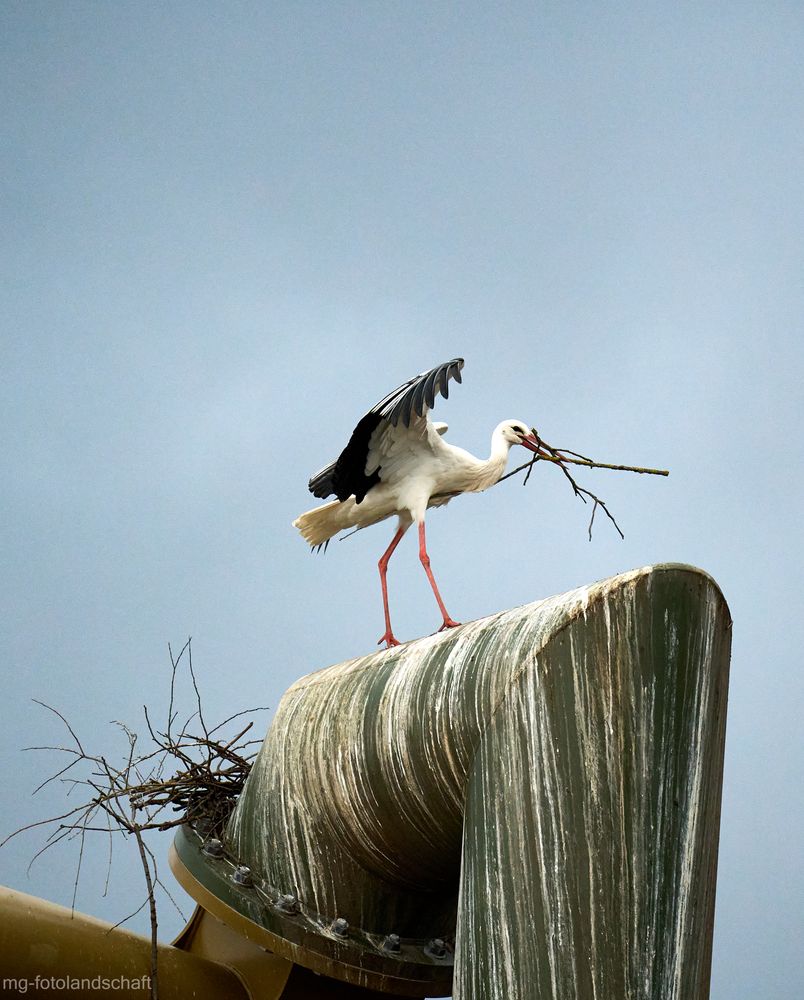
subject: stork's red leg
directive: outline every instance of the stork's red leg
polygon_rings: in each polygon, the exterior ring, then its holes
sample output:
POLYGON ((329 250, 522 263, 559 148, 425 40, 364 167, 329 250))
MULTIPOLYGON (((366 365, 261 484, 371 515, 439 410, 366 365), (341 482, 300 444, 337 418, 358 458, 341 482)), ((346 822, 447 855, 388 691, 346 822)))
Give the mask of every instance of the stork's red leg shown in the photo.
POLYGON ((431 569, 429 556, 426 550, 425 527, 424 521, 419 522, 419 552, 420 560, 424 568, 437 602, 443 618, 443 623, 438 631, 458 626, 460 623, 453 621, 449 615, 440 594, 431 569))
POLYGON ((400 644, 393 634, 390 619, 386 578, 388 562, 395 549, 406 531, 406 527, 400 527, 395 534, 389 546, 380 559, 378 565, 381 581, 386 630, 384 634, 378 641, 378 645, 385 642, 389 648, 400 644))

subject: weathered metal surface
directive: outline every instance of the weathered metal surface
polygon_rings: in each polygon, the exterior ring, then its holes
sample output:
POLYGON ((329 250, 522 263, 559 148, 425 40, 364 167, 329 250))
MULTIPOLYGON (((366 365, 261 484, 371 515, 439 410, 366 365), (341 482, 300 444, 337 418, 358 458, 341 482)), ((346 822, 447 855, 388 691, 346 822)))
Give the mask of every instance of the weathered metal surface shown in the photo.
POLYGON ((467 784, 455 992, 457 998, 642 998, 656 1000, 701 1000, 708 996, 731 622, 719 593, 705 577, 681 579, 666 573, 610 593, 575 620, 514 680, 487 727, 467 784))
MULTIPOLYGON (((343 927, 343 917, 330 921, 309 912, 294 900, 292 905, 271 890, 255 872, 244 882, 235 876, 242 870, 227 853, 210 857, 200 837, 187 827, 178 831, 170 856, 171 869, 181 885, 209 915, 225 924, 236 935, 262 950, 263 961, 255 964, 253 970, 264 978, 279 971, 279 963, 285 962, 285 979, 294 977, 293 962, 318 974, 321 995, 329 995, 334 985, 328 976, 353 984, 355 998, 372 995, 376 989, 387 995, 420 998, 438 992, 445 979, 439 966, 448 965, 447 985, 451 977, 451 960, 430 957, 417 961, 429 943, 403 940, 392 955, 378 935, 368 935, 359 928, 343 927)), ((197 940, 195 922, 208 920, 196 916, 176 942, 182 947, 197 940)), ((255 995, 285 997, 283 992, 266 993, 264 985, 255 995)), ((218 953, 213 948, 203 954, 213 957, 218 953)))
POLYGON ((455 944, 455 998, 604 998, 671 1000, 706 997, 708 990, 730 631, 728 609, 711 577, 690 567, 669 565, 647 568, 310 675, 288 689, 230 823, 226 845, 234 861, 249 865, 274 895, 293 894, 310 925, 328 929, 339 916, 347 921, 369 964, 382 968, 384 936, 397 933, 415 962, 451 962, 451 951, 436 961, 424 941, 438 937, 455 944))

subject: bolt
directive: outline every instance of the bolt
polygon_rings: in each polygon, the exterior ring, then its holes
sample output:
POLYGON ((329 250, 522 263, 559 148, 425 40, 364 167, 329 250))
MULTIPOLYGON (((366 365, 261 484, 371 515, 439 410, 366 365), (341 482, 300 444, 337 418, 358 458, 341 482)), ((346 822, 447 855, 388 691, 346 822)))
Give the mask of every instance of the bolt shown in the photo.
POLYGON ((236 868, 232 874, 232 881, 236 884, 242 886, 249 886, 253 885, 252 875, 250 869, 246 866, 241 865, 236 868))
POLYGON ((275 904, 277 909, 284 913, 292 915, 299 912, 299 900, 292 894, 282 894, 275 904))
POLYGON ((204 842, 202 848, 202 852, 207 856, 213 858, 219 858, 223 856, 224 852, 223 845, 219 839, 212 838, 204 842))
POLYGON ((401 944, 399 935, 393 933, 386 936, 383 942, 383 947, 385 951, 396 953, 400 952, 401 948, 401 944))
POLYGON ((338 917, 330 924, 330 930, 336 935, 343 938, 347 937, 349 933, 349 924, 343 917, 338 917))
POLYGON ((434 958, 440 959, 446 957, 446 946, 444 940, 440 938, 435 938, 430 940, 424 952, 434 958))

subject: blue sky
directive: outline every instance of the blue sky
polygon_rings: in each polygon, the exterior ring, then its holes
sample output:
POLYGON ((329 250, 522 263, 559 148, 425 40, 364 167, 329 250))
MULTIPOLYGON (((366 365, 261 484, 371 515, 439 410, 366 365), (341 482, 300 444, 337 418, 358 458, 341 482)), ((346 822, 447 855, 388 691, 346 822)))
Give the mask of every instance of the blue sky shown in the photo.
MULTIPOLYGON (((463 621, 651 562, 684 560, 709 570, 722 586, 735 620, 712 992, 713 1000, 801 995, 801 617, 794 598, 800 581, 804 118, 804 15, 797 4, 654 4, 66 3, 6 2, 0 11, 3 147, 0 419, 4 438, 0 657, 5 673, 2 812, 7 829, 58 810, 64 793, 53 787, 30 799, 46 763, 18 748, 55 736, 54 724, 30 699, 54 703, 93 745, 111 747, 110 719, 138 720, 142 702, 162 703, 168 677, 167 645, 193 636, 194 659, 211 717, 277 700, 296 676, 370 649, 383 628, 376 562, 393 529, 382 525, 312 557, 289 522, 310 505, 307 477, 339 452, 359 415, 400 381, 448 357, 465 356, 464 382, 436 410, 454 442, 486 455, 493 425, 512 416, 535 424, 547 440, 606 460, 668 467, 669 480, 591 472, 580 480, 607 500, 626 533, 625 542, 602 520, 588 542, 586 513, 554 469, 540 468, 525 490, 511 481, 432 514, 427 531, 433 566, 450 613, 463 621)), ((0 881, 68 904, 72 891, 74 850, 25 868, 39 841, 29 836, 0 851, 0 881)), ((426 635, 440 620, 408 537, 388 574, 398 636, 426 635)), ((117 920, 141 894, 136 858, 119 849, 108 898, 101 898, 104 867, 99 844, 78 896, 79 908, 117 920)), ((165 937, 181 923, 167 903, 162 910, 165 937)))

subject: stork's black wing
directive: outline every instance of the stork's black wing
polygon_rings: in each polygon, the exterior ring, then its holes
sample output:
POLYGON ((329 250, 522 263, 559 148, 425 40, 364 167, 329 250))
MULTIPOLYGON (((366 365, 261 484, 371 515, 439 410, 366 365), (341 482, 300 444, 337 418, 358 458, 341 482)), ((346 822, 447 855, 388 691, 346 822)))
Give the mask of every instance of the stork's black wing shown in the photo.
POLYGON ((359 504, 370 488, 380 481, 380 469, 368 477, 365 472, 370 438, 380 421, 387 420, 393 427, 401 423, 408 428, 413 418, 424 416, 426 410, 432 408, 438 393, 448 399, 448 381, 453 378, 460 383, 464 359, 457 358, 418 375, 397 388, 378 403, 359 421, 346 447, 337 460, 314 475, 309 482, 309 490, 315 497, 324 498, 334 494, 341 502, 353 494, 359 504))

